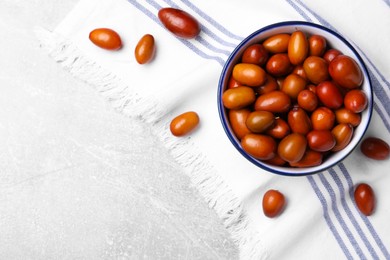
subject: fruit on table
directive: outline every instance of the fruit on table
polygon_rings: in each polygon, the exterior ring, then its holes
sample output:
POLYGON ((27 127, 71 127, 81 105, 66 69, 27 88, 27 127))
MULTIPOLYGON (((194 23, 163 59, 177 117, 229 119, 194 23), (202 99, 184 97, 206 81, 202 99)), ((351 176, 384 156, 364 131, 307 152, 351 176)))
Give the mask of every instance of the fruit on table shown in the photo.
POLYGON ((136 59, 139 64, 145 64, 151 61, 153 58, 156 50, 154 37, 150 34, 145 34, 139 41, 136 46, 134 53, 136 59))
POLYGON ((281 214, 285 206, 286 202, 285 197, 282 193, 277 190, 270 189, 263 195, 262 206, 264 215, 270 218, 273 218, 281 214))
POLYGON ((168 8, 163 8, 159 10, 158 15, 159 19, 165 27, 168 30, 178 37, 186 39, 190 39, 194 38, 200 34, 201 28, 199 23, 193 16, 186 12, 182 10, 174 8, 166 7, 168 8))
POLYGON ((356 204, 358 208, 364 215, 368 216, 372 215, 375 209, 376 201, 375 194, 371 186, 365 183, 360 183, 362 184, 357 185, 354 192, 354 197, 356 204))
POLYGON ((178 137, 187 135, 187 134, 193 130, 198 126, 200 121, 199 117, 197 113, 192 111, 190 111, 181 114, 177 116, 171 121, 170 126, 170 130, 173 135, 178 137))
POLYGON ((372 159, 379 160, 384 160, 388 158, 390 153, 390 149, 388 144, 383 140, 379 138, 373 137, 368 137, 363 140, 363 141, 360 146, 361 152, 366 156, 372 159))
POLYGON ((109 28, 99 28, 92 30, 89 35, 89 39, 90 39, 92 43, 101 48, 108 50, 117 50, 121 48, 122 46, 122 42, 120 37, 118 33, 115 31, 109 28))

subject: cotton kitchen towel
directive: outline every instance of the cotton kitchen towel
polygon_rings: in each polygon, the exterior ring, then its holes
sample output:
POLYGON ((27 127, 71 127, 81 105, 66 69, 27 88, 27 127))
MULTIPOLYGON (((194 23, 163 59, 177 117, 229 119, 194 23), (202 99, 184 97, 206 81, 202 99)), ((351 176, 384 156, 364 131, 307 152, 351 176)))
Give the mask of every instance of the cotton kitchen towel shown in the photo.
POLYGON ((124 115, 137 117, 148 123, 180 164, 212 208, 217 212, 239 247, 241 259, 390 259, 390 188, 389 161, 376 161, 365 158, 358 149, 340 164, 320 174, 306 177, 293 178, 273 175, 254 166, 240 155, 229 142, 220 123, 217 108, 217 85, 224 62, 237 44, 253 31, 273 23, 291 20, 303 20, 321 24, 337 31, 350 40, 360 53, 368 68, 374 87, 374 115, 366 136, 376 136, 390 142, 390 65, 390 4, 384 0, 362 1, 304 1, 282 0, 266 1, 246 0, 242 1, 156 0, 81 0, 74 9, 53 32, 38 30, 43 45, 50 50, 51 55, 75 76, 91 84, 124 115), (161 7, 176 7, 186 11, 198 19, 201 24, 201 34, 193 40, 183 40, 176 37, 164 28, 158 19, 157 13, 161 7), (361 181, 370 184, 376 192, 377 206, 376 213, 369 217, 360 214, 353 200, 353 187, 361 181), (187 137, 181 138, 173 137, 169 131, 169 122, 174 116, 190 110, 197 112, 201 119, 201 126, 187 137), (101 27, 112 28, 121 35, 124 45, 120 51, 109 52, 96 47, 88 39, 89 31, 101 27), (287 199, 287 206, 282 215, 272 220, 264 216, 261 207, 261 198, 267 189, 277 189, 283 192, 287 199), (148 32, 156 38, 157 50, 155 59, 149 64, 140 66, 134 59, 134 48, 140 38, 148 32))

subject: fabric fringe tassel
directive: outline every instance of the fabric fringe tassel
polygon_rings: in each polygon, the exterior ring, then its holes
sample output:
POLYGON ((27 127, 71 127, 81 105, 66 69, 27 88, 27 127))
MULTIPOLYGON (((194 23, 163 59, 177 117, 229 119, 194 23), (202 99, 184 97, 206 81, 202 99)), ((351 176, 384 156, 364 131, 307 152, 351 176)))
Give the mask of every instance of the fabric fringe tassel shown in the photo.
POLYGON ((87 83, 93 87, 104 97, 108 100, 115 109, 123 114, 134 117, 138 117, 142 116, 144 121, 149 123, 157 120, 166 114, 165 107, 159 104, 156 99, 149 97, 140 97, 132 87, 124 83, 121 79, 111 72, 101 66, 87 57, 71 42, 60 35, 37 26, 34 31, 43 49, 47 50, 49 54, 56 62, 60 64, 75 77, 87 83))
POLYGON ((166 129, 166 122, 162 119, 167 112, 165 107, 152 97, 141 97, 129 86, 122 81, 114 74, 88 58, 71 42, 60 35, 39 27, 34 30, 42 48, 46 49, 52 58, 61 65, 75 77, 94 87, 102 96, 108 100, 117 111, 129 117, 136 117, 152 126, 152 131, 165 145, 175 160, 184 168, 192 183, 207 202, 210 208, 214 209, 231 235, 233 240, 239 247, 240 259, 267 259, 269 254, 263 243, 261 236, 256 230, 254 225, 246 213, 240 201, 215 170, 193 143, 190 137, 178 139, 171 136, 166 129))

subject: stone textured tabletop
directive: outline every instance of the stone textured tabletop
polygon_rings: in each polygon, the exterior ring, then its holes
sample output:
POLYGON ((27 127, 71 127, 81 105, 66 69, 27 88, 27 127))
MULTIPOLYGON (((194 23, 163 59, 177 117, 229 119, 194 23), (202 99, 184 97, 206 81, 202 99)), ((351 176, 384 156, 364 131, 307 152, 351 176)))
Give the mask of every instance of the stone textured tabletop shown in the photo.
POLYGON ((34 27, 40 26, 53 30, 78 0, 63 1, 59 0, 1 0, 0 5, 0 28, 2 35, 0 43, 0 221, 0 259, 238 259, 238 251, 217 216, 191 186, 187 177, 146 125, 118 114, 92 87, 74 79, 48 56, 40 47, 34 33, 34 27))

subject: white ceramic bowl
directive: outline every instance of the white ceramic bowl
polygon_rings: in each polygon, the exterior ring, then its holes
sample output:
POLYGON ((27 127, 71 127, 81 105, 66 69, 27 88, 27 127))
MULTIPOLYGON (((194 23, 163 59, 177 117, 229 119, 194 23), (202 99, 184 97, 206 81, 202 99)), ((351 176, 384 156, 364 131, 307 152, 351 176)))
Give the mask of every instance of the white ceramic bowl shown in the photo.
POLYGON ((371 119, 373 104, 373 99, 371 81, 366 67, 361 57, 355 49, 346 39, 336 32, 317 24, 299 21, 291 21, 273 24, 260 29, 256 31, 244 39, 233 51, 227 60, 224 66, 220 77, 218 89, 218 106, 221 122, 226 133, 231 142, 242 155, 251 162, 259 167, 272 173, 289 176, 302 176, 316 173, 324 171, 340 162, 350 154, 359 143, 367 129, 371 119), (364 78, 362 88, 368 99, 368 106, 361 114, 361 123, 354 129, 354 133, 351 141, 343 150, 336 152, 325 158, 321 164, 315 167, 299 168, 284 166, 275 166, 264 162, 253 157, 243 150, 241 146, 240 141, 233 132, 229 123, 227 112, 222 103, 222 95, 227 87, 230 75, 235 64, 238 63, 245 49, 252 44, 261 42, 273 35, 281 33, 291 33, 298 30, 302 31, 310 35, 317 34, 326 37, 328 47, 339 49, 342 53, 351 57, 358 63, 363 73, 364 78))

